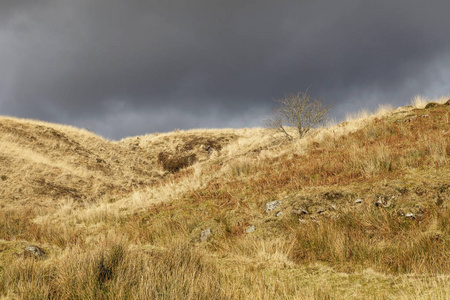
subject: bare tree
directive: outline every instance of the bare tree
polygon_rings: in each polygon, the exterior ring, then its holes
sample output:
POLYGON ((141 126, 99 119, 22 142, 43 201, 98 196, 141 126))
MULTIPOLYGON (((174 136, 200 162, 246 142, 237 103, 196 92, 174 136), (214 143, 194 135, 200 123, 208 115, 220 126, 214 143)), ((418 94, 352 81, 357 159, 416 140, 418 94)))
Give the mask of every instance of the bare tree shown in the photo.
POLYGON ((288 127, 293 127, 295 128, 299 138, 303 138, 313 127, 324 122, 328 119, 327 115, 331 107, 330 105, 324 105, 319 99, 312 99, 308 96, 307 92, 299 92, 295 94, 290 94, 281 99, 275 101, 279 103, 279 106, 274 109, 272 117, 266 119, 264 123, 267 128, 271 128, 284 134, 289 140, 293 140, 294 138, 287 130, 288 127))

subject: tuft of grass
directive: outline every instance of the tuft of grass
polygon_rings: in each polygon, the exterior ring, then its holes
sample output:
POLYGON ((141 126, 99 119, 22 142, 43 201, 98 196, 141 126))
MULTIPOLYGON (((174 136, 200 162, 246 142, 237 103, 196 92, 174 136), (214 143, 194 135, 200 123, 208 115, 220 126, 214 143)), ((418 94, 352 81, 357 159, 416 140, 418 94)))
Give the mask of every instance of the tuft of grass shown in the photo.
POLYGON ((215 267, 206 261, 199 252, 181 245, 173 247, 165 251, 157 253, 137 253, 126 249, 126 245, 122 244, 105 245, 104 250, 73 249, 62 258, 55 261, 51 267, 42 263, 32 260, 19 261, 7 267, 1 278, 0 292, 7 290, 13 291, 19 299, 155 299, 226 299, 226 292, 222 287, 226 282, 215 267))
POLYGON ((349 212, 342 215, 335 219, 317 223, 311 222, 298 227, 294 230, 297 242, 295 248, 292 252, 295 261, 310 263, 316 261, 325 261, 343 270, 352 272, 356 269, 372 268, 377 271, 396 274, 400 273, 429 274, 439 273, 446 274, 450 271, 449 254, 450 241, 440 233, 430 232, 430 225, 439 220, 438 214, 448 215, 450 210, 440 211, 434 210, 425 212, 419 221, 410 220, 391 212, 378 209, 355 213, 349 212))
POLYGON ((431 99, 429 98, 427 98, 421 95, 415 95, 411 100, 411 104, 414 108, 418 109, 422 109, 424 108, 430 103, 444 104, 445 103, 450 99, 450 95, 445 95, 431 99))

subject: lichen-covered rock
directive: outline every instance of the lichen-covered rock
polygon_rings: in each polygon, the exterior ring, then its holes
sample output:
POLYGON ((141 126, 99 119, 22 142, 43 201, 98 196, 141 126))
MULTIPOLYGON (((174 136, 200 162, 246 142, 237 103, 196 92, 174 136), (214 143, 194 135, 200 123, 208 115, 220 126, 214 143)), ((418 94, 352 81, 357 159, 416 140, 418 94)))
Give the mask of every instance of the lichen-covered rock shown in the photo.
MULTIPOLYGON (((392 205, 392 202, 382 197, 379 197, 375 204, 378 207, 388 208, 389 207, 392 205)), ((392 200, 394 197, 393 195, 392 200)))
POLYGON ((301 208, 295 208, 297 209, 293 209, 292 212, 295 215, 300 216, 305 214, 309 214, 308 213, 305 209, 301 208))
POLYGON ((273 210, 280 206, 282 203, 282 201, 272 201, 267 203, 266 202, 265 211, 267 213, 268 213, 273 210))
POLYGON ((26 246, 25 249, 24 256, 27 257, 31 257, 40 259, 44 259, 46 258, 46 254, 45 251, 40 248, 36 246, 26 246))
POLYGON ((203 230, 201 233, 200 237, 200 241, 203 242, 208 240, 212 233, 212 230, 210 228, 203 230))
POLYGON ((246 232, 249 233, 251 233, 255 231, 256 230, 254 225, 252 226, 248 228, 247 228, 246 232))

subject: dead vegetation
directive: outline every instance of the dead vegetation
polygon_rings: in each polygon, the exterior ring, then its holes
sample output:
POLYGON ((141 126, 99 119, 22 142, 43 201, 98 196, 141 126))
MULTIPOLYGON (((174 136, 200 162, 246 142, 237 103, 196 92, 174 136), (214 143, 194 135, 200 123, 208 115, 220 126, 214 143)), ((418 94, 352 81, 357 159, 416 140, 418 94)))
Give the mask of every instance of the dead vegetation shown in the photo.
POLYGON ((295 128, 298 138, 302 138, 314 127, 327 121, 327 115, 331 107, 328 105, 324 104, 318 99, 311 99, 305 91, 287 95, 282 99, 274 100, 280 104, 273 110, 273 115, 264 121, 267 128, 283 133, 288 140, 292 141, 294 137, 290 132, 289 128, 295 128))
POLYGON ((160 152, 158 155, 158 161, 166 171, 168 171, 171 173, 175 173, 177 172, 181 169, 190 166, 196 162, 196 154, 192 154, 184 156, 182 156, 170 154, 166 152, 160 152))
POLYGON ((0 297, 7 299, 327 299, 447 299, 450 294, 450 138, 449 105, 435 99, 436 105, 422 105, 425 100, 421 98, 420 108, 408 107, 392 110, 384 108, 377 114, 357 117, 332 127, 315 130, 308 136, 293 143, 286 143, 282 135, 271 134, 263 129, 192 130, 128 138, 118 142, 107 141, 86 131, 35 121, 0 118, 0 192, 0 297), (38 257, 27 250, 34 247, 46 255, 38 257), (265 205, 278 200, 276 207, 266 212, 265 205), (203 232, 212 233, 202 242, 200 237, 203 232))

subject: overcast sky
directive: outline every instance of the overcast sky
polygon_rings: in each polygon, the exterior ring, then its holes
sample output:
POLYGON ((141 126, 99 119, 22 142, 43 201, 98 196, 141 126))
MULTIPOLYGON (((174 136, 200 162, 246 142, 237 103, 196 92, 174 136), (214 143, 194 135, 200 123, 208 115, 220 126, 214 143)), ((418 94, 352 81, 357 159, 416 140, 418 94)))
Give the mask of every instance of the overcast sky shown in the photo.
POLYGON ((309 89, 309 94, 334 105, 333 116, 338 120, 350 112, 363 108, 374 109, 381 103, 390 103, 394 106, 407 105, 416 93, 431 97, 450 93, 450 0, 369 0, 250 1, 222 0, 146 0, 0 0, 0 115, 9 115, 74 125, 92 130, 108 138, 117 139, 128 136, 190 128, 250 127, 260 125, 263 118, 269 114, 274 101, 288 93, 309 89))

